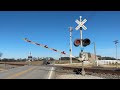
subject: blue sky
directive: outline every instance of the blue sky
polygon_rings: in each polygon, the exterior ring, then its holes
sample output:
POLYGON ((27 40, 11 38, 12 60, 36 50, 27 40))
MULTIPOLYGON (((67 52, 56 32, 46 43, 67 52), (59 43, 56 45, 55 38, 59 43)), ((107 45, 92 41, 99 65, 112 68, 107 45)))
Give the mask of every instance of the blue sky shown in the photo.
MULTIPOLYGON (((36 57, 47 57, 45 56, 57 58, 60 57, 60 54, 41 47, 36 46, 32 44, 26 42, 21 38, 27 38, 33 41, 43 44, 48 45, 49 47, 64 51, 69 54, 69 31, 68 27, 71 26, 73 27, 73 31, 72 33, 73 39, 73 43, 75 39, 80 37, 80 30, 76 31, 75 28, 77 25, 75 22, 76 19, 79 19, 79 16, 82 16, 82 19, 86 19, 88 20, 85 24, 86 28, 87 26, 87 31, 83 30, 83 38, 89 38, 91 41, 96 43, 96 51, 97 55, 108 56, 115 57, 115 45, 113 41, 117 39, 118 40, 120 41, 120 11, 0 11, 0 50, 3 54, 2 58, 27 58, 28 55, 31 50, 33 56, 36 57)), ((80 47, 75 47, 73 44, 73 54, 74 56, 78 56, 80 51, 80 47)), ((84 49, 85 52, 89 52, 93 53, 93 44, 91 43, 90 45, 85 48, 84 49)), ((120 46, 118 42, 118 58, 120 58, 120 46)))

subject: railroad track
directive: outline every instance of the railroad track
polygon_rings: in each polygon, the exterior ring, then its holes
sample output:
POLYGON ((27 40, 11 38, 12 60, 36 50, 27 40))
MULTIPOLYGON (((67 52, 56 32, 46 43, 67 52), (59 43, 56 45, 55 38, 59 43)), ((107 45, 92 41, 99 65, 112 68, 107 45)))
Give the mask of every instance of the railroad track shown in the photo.
MULTIPOLYGON (((116 69, 118 68, 109 68, 97 67, 93 67, 89 68, 85 67, 84 69, 86 73, 86 75, 91 75, 100 77, 108 79, 120 79, 120 68, 116 69)), ((63 74, 63 73, 72 74, 81 74, 82 67, 77 68, 79 67, 57 67, 56 69, 56 73, 63 74)))

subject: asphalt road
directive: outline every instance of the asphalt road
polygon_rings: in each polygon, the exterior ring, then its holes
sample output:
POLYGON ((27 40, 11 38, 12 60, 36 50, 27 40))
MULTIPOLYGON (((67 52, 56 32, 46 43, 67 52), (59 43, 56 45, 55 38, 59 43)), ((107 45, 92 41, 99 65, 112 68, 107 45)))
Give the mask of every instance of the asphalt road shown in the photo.
POLYGON ((39 66, 31 66, 25 65, 27 66, 16 67, 18 68, 7 69, 9 70, 0 71, 0 79, 52 79, 52 76, 54 71, 54 67, 50 67, 45 65, 39 66))

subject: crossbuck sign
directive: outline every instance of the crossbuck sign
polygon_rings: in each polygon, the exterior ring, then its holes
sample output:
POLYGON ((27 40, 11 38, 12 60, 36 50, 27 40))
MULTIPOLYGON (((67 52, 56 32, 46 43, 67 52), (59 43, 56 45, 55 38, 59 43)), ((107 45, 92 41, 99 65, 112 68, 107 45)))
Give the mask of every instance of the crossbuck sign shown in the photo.
POLYGON ((81 20, 82 16, 80 16, 80 21, 78 20, 74 21, 79 25, 74 29, 78 30, 81 26, 84 30, 88 29, 84 26, 84 24, 87 20, 85 18, 82 22, 82 18, 81 20))

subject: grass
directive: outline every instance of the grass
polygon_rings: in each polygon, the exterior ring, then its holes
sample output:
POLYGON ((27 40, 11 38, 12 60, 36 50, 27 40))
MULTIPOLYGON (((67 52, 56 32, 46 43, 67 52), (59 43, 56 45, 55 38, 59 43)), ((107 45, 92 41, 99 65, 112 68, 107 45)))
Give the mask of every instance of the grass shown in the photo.
MULTIPOLYGON (((60 60, 62 61, 59 60, 54 62, 56 63, 54 64, 69 64, 70 62, 70 60, 60 60)), ((72 63, 79 63, 79 61, 77 60, 72 60, 72 63)))
MULTIPOLYGON (((0 62, 0 64, 13 65, 21 66, 28 65, 30 63, 28 62, 0 62)), ((30 62, 32 65, 40 65, 44 62, 42 61, 34 61, 30 62)))

